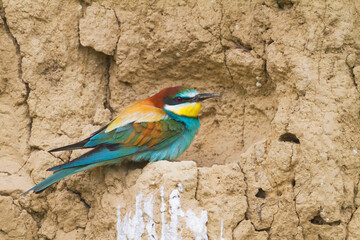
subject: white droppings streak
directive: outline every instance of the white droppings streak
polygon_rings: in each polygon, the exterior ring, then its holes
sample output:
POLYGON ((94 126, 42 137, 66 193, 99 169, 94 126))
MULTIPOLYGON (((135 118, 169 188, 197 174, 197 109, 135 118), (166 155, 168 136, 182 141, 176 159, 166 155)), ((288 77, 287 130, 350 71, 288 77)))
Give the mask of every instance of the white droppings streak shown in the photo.
POLYGON ((180 218, 178 217, 184 217, 184 213, 181 208, 181 197, 180 192, 176 189, 172 191, 171 195, 170 193, 169 206, 169 212, 171 216, 170 229, 174 237, 177 236, 176 238, 172 238, 175 239, 181 239, 181 233, 180 218), (179 234, 178 227, 180 231, 180 233, 179 234))
POLYGON ((160 191, 161 203, 161 207, 160 209, 161 213, 162 231, 161 236, 161 240, 166 240, 166 238, 165 236, 168 230, 168 226, 165 218, 166 204, 164 198, 164 188, 165 187, 161 186, 160 191))
POLYGON ((195 240, 208 240, 207 233, 207 229, 206 224, 208 220, 207 211, 203 211, 201 212, 201 216, 198 218, 195 213, 191 210, 188 210, 186 213, 186 226, 193 232, 195 240))
POLYGON ((119 204, 117 207, 117 240, 126 240, 126 236, 123 230, 123 225, 121 223, 121 219, 120 210, 121 208, 119 204))
POLYGON ((120 210, 120 206, 118 206, 118 217, 117 230, 118 234, 117 238, 118 240, 122 240, 131 239, 140 240, 144 232, 145 225, 143 221, 143 216, 142 218, 143 213, 141 207, 142 193, 140 193, 136 198, 136 208, 134 217, 131 220, 131 212, 126 214, 123 221, 121 221, 120 210))
POLYGON ((147 198, 144 202, 144 212, 147 216, 148 219, 146 224, 146 228, 148 235, 148 240, 157 240, 158 238, 156 232, 154 219, 153 221, 153 197, 151 194, 151 196, 147 198))
POLYGON ((323 210, 320 212, 321 217, 327 222, 329 222, 329 218, 325 216, 327 215, 326 214, 325 209, 321 209, 323 210))
POLYGON ((169 199, 169 211, 171 219, 170 223, 170 227, 167 223, 165 217, 165 211, 166 205, 164 199, 164 191, 162 186, 161 188, 161 200, 162 202, 161 209, 162 231, 161 240, 180 240, 181 238, 181 231, 180 218, 178 217, 183 217, 184 213, 181 208, 181 197, 180 192, 176 189, 171 192, 169 199))
MULTIPOLYGON (((142 192, 136 198, 136 206, 135 215, 131 218, 131 212, 127 212, 122 220, 121 215, 121 209, 120 204, 117 208, 117 240, 125 240, 129 239, 140 240, 146 229, 148 238, 148 240, 159 240, 156 231, 153 212, 154 200, 152 195, 145 199, 142 205, 142 192)), ((161 230, 161 240, 181 240, 182 236, 181 237, 182 231, 181 220, 184 216, 184 213, 181 207, 181 192, 185 191, 181 183, 178 183, 178 188, 172 191, 169 197, 169 205, 170 223, 168 223, 165 217, 166 209, 166 205, 164 197, 164 187, 160 187, 160 191, 161 207, 160 205, 162 229, 161 230)), ((208 218, 207 211, 202 211, 199 217, 190 209, 186 213, 186 227, 192 231, 195 240, 208 240, 206 223, 208 222, 208 218)), ((225 240, 222 238, 223 232, 223 221, 221 221, 221 240, 225 240)))
POLYGON ((178 186, 179 191, 182 193, 183 191, 183 187, 181 183, 179 183, 178 186))
POLYGON ((225 240, 223 237, 223 220, 221 220, 221 225, 220 236, 220 240, 225 240))

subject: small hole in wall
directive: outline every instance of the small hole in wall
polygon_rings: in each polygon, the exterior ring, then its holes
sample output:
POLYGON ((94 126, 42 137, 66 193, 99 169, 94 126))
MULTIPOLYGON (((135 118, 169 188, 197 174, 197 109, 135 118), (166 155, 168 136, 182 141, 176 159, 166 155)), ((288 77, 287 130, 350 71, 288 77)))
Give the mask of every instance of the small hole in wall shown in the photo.
POLYGON ((319 216, 315 216, 314 218, 310 220, 311 223, 317 225, 324 225, 326 222, 319 216))
POLYGON ((335 226, 340 225, 341 221, 340 220, 332 222, 327 222, 320 216, 318 215, 316 216, 312 219, 309 221, 313 224, 316 225, 326 225, 335 226))
POLYGON ((294 4, 290 2, 289 4, 287 1, 281 0, 277 0, 276 2, 278 6, 278 8, 282 10, 286 9, 290 9, 294 4))
POLYGON ((283 134, 279 137, 279 141, 286 142, 290 142, 298 144, 300 144, 300 140, 297 138, 295 134, 289 133, 285 133, 283 134))
POLYGON ((255 195, 256 197, 265 199, 266 197, 266 192, 261 188, 259 188, 257 194, 255 195))
POLYGON ((292 186, 295 187, 296 183, 296 182, 294 178, 291 182, 292 186))

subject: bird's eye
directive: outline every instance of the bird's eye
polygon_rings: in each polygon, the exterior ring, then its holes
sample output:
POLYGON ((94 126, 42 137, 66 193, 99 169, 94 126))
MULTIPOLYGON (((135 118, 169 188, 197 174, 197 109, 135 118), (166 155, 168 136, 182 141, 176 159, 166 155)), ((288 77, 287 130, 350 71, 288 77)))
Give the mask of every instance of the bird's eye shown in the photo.
POLYGON ((178 102, 179 103, 183 101, 184 100, 180 97, 176 97, 175 99, 177 103, 178 102))

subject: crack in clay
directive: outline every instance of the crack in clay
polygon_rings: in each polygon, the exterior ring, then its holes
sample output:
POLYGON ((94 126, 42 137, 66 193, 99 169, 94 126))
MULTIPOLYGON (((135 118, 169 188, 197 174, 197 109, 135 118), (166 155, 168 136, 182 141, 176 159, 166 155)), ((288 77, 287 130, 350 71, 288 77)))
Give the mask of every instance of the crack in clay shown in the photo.
POLYGON ((197 198, 197 194, 199 185, 200 171, 198 167, 197 169, 197 181, 195 191, 195 195, 194 196, 195 200, 199 200, 197 198))
POLYGON ((110 103, 111 101, 111 97, 110 80, 110 76, 111 60, 111 56, 107 56, 106 59, 106 71, 105 75, 106 83, 105 87, 106 89, 104 105, 104 107, 110 111, 111 115, 111 119, 113 118, 114 112, 113 108, 112 108, 110 103))
POLYGON ((232 86, 233 88, 235 84, 234 79, 229 67, 228 68, 227 59, 226 51, 227 51, 225 46, 223 45, 221 39, 220 41, 221 45, 223 48, 224 60, 224 64, 226 69, 229 74, 230 78, 232 82, 232 86))
POLYGON ((85 1, 81 0, 79 1, 81 8, 81 18, 84 17, 87 7, 91 5, 85 1))
POLYGON ((74 194, 76 194, 79 198, 80 201, 83 202, 83 203, 86 207, 88 210, 88 214, 89 212, 89 210, 91 207, 82 196, 80 192, 77 192, 73 190, 69 189, 67 190, 74 194))
MULTIPOLYGON (((21 202, 17 201, 20 204, 16 204, 16 203, 13 199, 13 205, 20 207, 20 205, 33 220, 36 224, 38 229, 40 229, 45 219, 45 217, 44 219, 45 213, 38 212, 34 211, 30 211, 28 208, 21 204, 21 202)), ((57 216, 55 216, 56 218, 57 220, 57 216)))
MULTIPOLYGON (((300 192, 300 190, 296 195, 295 192, 295 188, 294 190, 295 186, 293 184, 292 186, 294 197, 293 199, 294 203, 294 207, 296 215, 298 219, 298 222, 297 227, 300 227, 301 229, 302 238, 305 239, 304 229, 301 225, 300 215, 299 214, 297 210, 297 200, 296 202, 297 196, 300 192)), ((291 155, 290 160, 291 162, 294 154, 294 143, 292 146, 292 151, 291 155)), ((294 170, 294 179, 296 179, 296 173, 294 170)))
POLYGON ((352 80, 353 84, 355 87, 356 90, 358 90, 356 91, 360 93, 359 89, 358 88, 358 84, 356 82, 355 75, 353 71, 354 67, 355 66, 351 67, 349 65, 350 76, 352 80))
MULTIPOLYGON (((319 51, 318 69, 318 84, 320 84, 320 79, 321 71, 320 64, 322 60, 323 44, 325 40, 324 35, 325 35, 325 31, 327 27, 325 23, 325 21, 327 10, 327 1, 325 0, 325 7, 322 19, 322 21, 324 25, 321 32, 322 34, 321 39, 321 43, 319 49, 320 53, 319 51)), ((316 94, 316 87, 317 83, 315 86, 315 96, 316 94)))
POLYGON ((272 81, 271 77, 268 72, 267 67, 267 59, 263 58, 262 59, 264 62, 264 72, 266 83, 269 81, 271 82, 272 81))
POLYGON ((246 114, 245 116, 246 110, 246 96, 244 93, 244 101, 242 113, 243 118, 242 125, 242 138, 241 143, 243 149, 245 146, 245 118, 246 114))
POLYGON ((31 150, 30 144, 30 140, 32 128, 33 120, 30 113, 30 107, 28 101, 29 96, 31 90, 29 86, 29 83, 25 82, 23 78, 22 61, 22 57, 19 43, 18 42, 14 35, 13 35, 7 22, 6 13, 5 15, 5 10, 3 7, 2 1, 0 1, 0 16, 3 22, 5 30, 7 34, 11 39, 15 48, 17 57, 18 57, 18 78, 21 80, 25 87, 26 92, 24 97, 24 101, 20 104, 25 104, 26 108, 26 115, 29 120, 28 128, 27 145, 27 152, 25 153, 27 157, 25 161, 18 171, 16 173, 20 171, 26 163, 28 161, 31 150))
MULTIPOLYGON (((235 38, 235 40, 233 39, 225 38, 223 35, 223 39, 228 40, 226 41, 232 42, 235 46, 236 49, 241 49, 245 52, 249 52, 253 50, 251 47, 246 47, 244 43, 242 43, 241 39, 239 39, 233 36, 231 37, 235 38)), ((231 29, 230 32, 232 35, 231 29)))
MULTIPOLYGON (((245 172, 240 164, 241 163, 237 163, 238 167, 239 165, 240 170, 242 173, 244 177, 245 186, 246 186, 244 193, 244 195, 246 198, 247 208, 245 213, 245 217, 244 219, 246 220, 250 220, 251 224, 252 224, 252 223, 249 217, 250 206, 249 202, 248 193, 248 187, 247 178, 245 172)), ((239 225, 241 221, 244 221, 242 220, 238 223, 239 225)))
POLYGON ((266 82, 264 83, 272 82, 271 76, 270 75, 267 69, 267 54, 268 50, 267 52, 268 46, 273 42, 269 43, 265 41, 267 40, 264 40, 263 43, 264 45, 263 56, 257 55, 260 56, 264 63, 264 68, 263 72, 264 70, 265 80, 266 82))
MULTIPOLYGON (((62 162, 65 163, 65 160, 64 160, 60 157, 55 156, 53 152, 48 152, 49 154, 53 156, 53 157, 58 159, 62 162)), ((70 157, 72 153, 72 150, 71 153, 69 156, 70 157)), ((70 159, 67 160, 70 161, 70 159)))
MULTIPOLYGON (((222 2, 218 4, 221 6, 221 16, 220 21, 218 25, 219 29, 219 37, 218 37, 209 29, 208 29, 201 25, 202 24, 198 21, 196 21, 199 25, 202 28, 206 31, 210 33, 214 38, 218 39, 221 46, 223 50, 224 60, 223 59, 224 65, 230 77, 232 84, 231 88, 235 86, 234 78, 229 67, 227 63, 227 59, 226 52, 227 51, 226 46, 223 45, 222 39, 228 40, 222 36, 222 30, 221 26, 223 19, 224 15, 222 2)), ((248 50, 246 47, 242 46, 244 50, 248 50)), ((235 43, 235 45, 238 45, 233 40, 229 40, 235 43)), ((196 4, 192 7, 195 8, 196 4)))
MULTIPOLYGON (((231 88, 233 89, 235 85, 235 83, 233 75, 227 63, 227 53, 226 55, 227 49, 225 45, 224 47, 223 40, 224 39, 225 39, 222 34, 222 30, 221 26, 223 21, 224 13, 223 6, 222 2, 218 4, 221 6, 221 16, 219 26, 218 24, 219 30, 219 42, 223 50, 224 58, 224 65, 230 77, 232 84, 231 88)), ((242 138, 241 143, 243 149, 245 145, 244 137, 245 131, 245 117, 246 99, 246 94, 244 94, 244 101, 243 114, 242 133, 242 138)), ((209 32, 212 34, 210 31, 209 32)))
POLYGON ((116 43, 114 51, 114 55, 116 54, 119 41, 120 41, 120 38, 121 34, 120 36, 121 30, 121 23, 119 19, 115 10, 113 9, 112 9, 114 13, 117 24, 119 28, 119 32, 120 32, 117 40, 116 43))
MULTIPOLYGON (((259 229, 259 231, 264 231, 268 232, 268 235, 267 240, 270 240, 271 238, 271 234, 270 229, 271 229, 275 219, 275 217, 278 213, 280 210, 280 202, 278 199, 278 204, 277 202, 278 207, 277 211, 273 214, 273 217, 269 227, 265 229, 259 229)), ((255 229, 256 231, 256 228, 255 229)))
MULTIPOLYGON (((222 2, 218 4, 221 6, 221 16, 219 26, 218 24, 219 30, 219 42, 222 47, 224 56, 224 65, 230 77, 232 84, 231 88, 234 89, 235 83, 233 75, 227 63, 227 53, 226 55, 227 49, 225 45, 224 47, 223 40, 224 38, 225 39, 222 34, 222 30, 221 26, 223 21, 224 13, 223 5, 222 2)), ((243 114, 242 133, 242 138, 241 143, 243 149, 245 145, 244 137, 245 131, 245 117, 246 99, 246 94, 244 94, 244 101, 243 114)))
POLYGON ((0 171, 0 173, 7 174, 5 175, 10 176, 12 174, 6 171, 0 171))
POLYGON ((223 44, 223 39, 224 39, 222 35, 222 29, 221 27, 224 15, 223 5, 222 2, 218 4, 221 6, 221 16, 220 21, 218 27, 219 25, 219 40, 221 47, 222 45, 224 57, 224 62, 225 68, 226 68, 232 82, 232 86, 233 88, 235 84, 234 79, 234 78, 227 63, 227 57, 226 53, 227 49, 226 48, 223 44))
POLYGON ((358 180, 356 184, 356 187, 354 187, 354 191, 353 204, 355 206, 355 210, 352 212, 350 217, 347 223, 346 224, 346 230, 345 239, 348 239, 349 231, 349 225, 352 219, 354 214, 357 210, 359 208, 356 208, 356 198, 358 193, 360 180, 360 177, 358 177, 358 180))
POLYGON ((78 40, 78 45, 81 46, 82 46, 81 42, 80 41, 80 19, 82 19, 85 15, 86 10, 89 5, 89 4, 84 1, 80 0, 79 2, 81 7, 81 15, 78 20, 77 28, 78 40))

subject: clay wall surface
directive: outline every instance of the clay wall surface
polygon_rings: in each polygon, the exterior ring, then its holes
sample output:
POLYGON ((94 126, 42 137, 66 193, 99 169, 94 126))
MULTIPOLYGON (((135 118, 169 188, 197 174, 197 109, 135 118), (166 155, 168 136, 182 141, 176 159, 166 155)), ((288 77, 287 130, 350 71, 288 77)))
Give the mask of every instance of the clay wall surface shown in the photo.
POLYGON ((278 0, 136 1, 128 0, 78 1, 0 0, 0 239, 258 239, 360 239, 360 196, 358 192, 360 164, 360 1, 298 0, 278 0), (20 194, 51 175, 46 169, 79 156, 85 151, 48 152, 48 150, 81 140, 114 118, 130 103, 146 98, 164 88, 179 85, 189 86, 199 91, 221 94, 222 98, 203 102, 200 115, 201 127, 192 145, 177 161, 103 167, 71 176, 39 194, 31 194, 18 198, 20 194))

